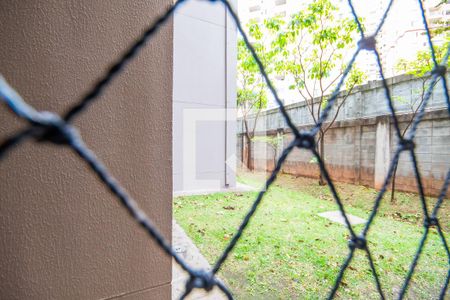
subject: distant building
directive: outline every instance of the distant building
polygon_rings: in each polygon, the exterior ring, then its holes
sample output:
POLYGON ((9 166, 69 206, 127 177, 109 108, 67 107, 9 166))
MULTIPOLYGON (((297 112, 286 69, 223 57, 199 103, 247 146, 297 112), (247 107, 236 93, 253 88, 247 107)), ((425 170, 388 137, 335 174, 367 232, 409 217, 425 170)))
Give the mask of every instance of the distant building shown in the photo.
MULTIPOLYGON (((397 74, 395 70, 395 64, 402 58, 409 59, 413 59, 418 51, 425 50, 429 48, 427 37, 421 15, 419 5, 411 5, 411 1, 403 0, 394 1, 391 13, 382 29, 379 41, 380 54, 387 77, 391 77, 397 74)), ((443 3, 439 6, 440 0, 431 0, 427 1, 423 1, 429 26, 431 30, 448 25, 450 18, 450 4, 443 3)), ((433 38, 434 45, 441 45, 444 41, 444 37, 441 35, 433 38)))
MULTIPOLYGON (((397 74, 395 67, 400 58, 413 59, 418 51, 427 49, 428 44, 418 2, 407 0, 396 0, 393 4, 388 16, 381 30, 377 35, 377 46, 381 59, 385 77, 391 77, 397 74)), ((307 6, 312 0, 307 1, 289 0, 254 0, 244 1, 240 0, 239 5, 239 15, 243 24, 247 24, 251 19, 261 23, 265 18, 277 16, 288 18, 292 14, 307 6)), ((368 6, 366 1, 355 1, 354 6, 357 13, 362 19, 367 34, 371 34, 376 30, 387 7, 389 0, 372 0, 368 6)), ((423 2, 426 12, 428 23, 431 29, 438 27, 447 26, 450 20, 450 4, 444 3, 440 4, 441 0, 429 0, 423 2)), ((372 53, 364 51, 359 54, 357 61, 357 66, 366 73, 368 81, 380 79, 378 66, 372 53)), ((286 103, 299 102, 298 96, 287 88, 288 84, 283 84, 283 80, 276 79, 275 82, 281 97, 286 103)), ((339 0, 331 2, 340 8, 341 16, 351 17, 348 1, 339 0)), ((438 45, 445 41, 439 36, 433 39, 434 44, 438 45)))
POLYGON ((241 20, 244 24, 251 20, 261 21, 269 17, 278 16, 285 17, 290 15, 291 13, 296 12, 305 4, 301 1, 289 0, 254 0, 244 1, 240 0, 238 4, 239 4, 239 12, 241 20))

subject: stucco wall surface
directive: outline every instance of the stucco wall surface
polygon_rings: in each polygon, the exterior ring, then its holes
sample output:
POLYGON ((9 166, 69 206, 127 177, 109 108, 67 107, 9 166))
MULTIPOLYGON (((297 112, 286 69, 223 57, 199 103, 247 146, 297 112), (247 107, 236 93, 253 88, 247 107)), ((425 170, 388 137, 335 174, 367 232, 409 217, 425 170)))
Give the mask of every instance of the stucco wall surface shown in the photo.
MULTIPOLYGON (((99 299, 103 298, 142 299, 170 299, 171 262, 130 217, 90 170, 67 148, 44 143, 28 142, 19 147, 0 162, 0 299, 99 299)), ((83 96, 95 82, 153 19, 171 5, 173 0, 131 1, 74 0, 66 1, 51 0, 27 1, 3 0, 0 4, 0 71, 9 83, 18 90, 25 100, 38 109, 61 113, 83 96)), ((171 161, 172 75, 172 22, 169 22, 94 104, 74 122, 85 141, 142 207, 168 239, 171 235, 171 215, 172 176, 171 161)), ((24 126, 5 107, 0 107, 0 141, 24 126)))

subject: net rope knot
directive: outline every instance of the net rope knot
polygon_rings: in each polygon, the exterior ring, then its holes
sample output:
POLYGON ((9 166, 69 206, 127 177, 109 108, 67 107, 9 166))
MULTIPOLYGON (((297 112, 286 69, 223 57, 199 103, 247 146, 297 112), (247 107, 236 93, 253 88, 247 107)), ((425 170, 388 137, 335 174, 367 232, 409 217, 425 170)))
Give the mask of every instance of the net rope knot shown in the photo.
POLYGON ((446 66, 442 65, 438 65, 431 71, 431 74, 435 75, 434 74, 438 75, 442 77, 446 75, 447 70, 446 66))
POLYGON ((361 236, 353 236, 348 242, 349 247, 352 249, 366 249, 367 245, 367 241, 366 241, 365 237, 361 236))
POLYGON ((313 135, 309 133, 300 133, 296 138, 296 146, 299 148, 309 149, 313 149, 315 146, 315 140, 313 135))
POLYGON ((190 279, 188 280, 186 284, 186 288, 187 290, 191 290, 195 288, 203 289, 207 291, 209 291, 213 289, 213 288, 216 284, 216 280, 213 273, 202 270, 198 270, 191 273, 190 279))
POLYGON ((415 148, 415 144, 413 140, 409 139, 403 139, 398 143, 401 145, 401 149, 402 151, 409 150, 413 150, 415 148))
POLYGON ((427 217, 424 222, 424 226, 428 228, 437 226, 438 224, 438 219, 435 217, 427 217))
POLYGON ((50 112, 45 111, 43 112, 39 112, 39 122, 31 122, 39 131, 35 134, 37 141, 42 142, 50 142, 59 145, 69 144, 73 139, 75 133, 75 129, 70 125, 62 120, 57 114, 50 112))
POLYGON ((370 51, 374 51, 376 46, 376 41, 375 36, 369 36, 362 38, 358 43, 359 48, 365 50, 370 51))

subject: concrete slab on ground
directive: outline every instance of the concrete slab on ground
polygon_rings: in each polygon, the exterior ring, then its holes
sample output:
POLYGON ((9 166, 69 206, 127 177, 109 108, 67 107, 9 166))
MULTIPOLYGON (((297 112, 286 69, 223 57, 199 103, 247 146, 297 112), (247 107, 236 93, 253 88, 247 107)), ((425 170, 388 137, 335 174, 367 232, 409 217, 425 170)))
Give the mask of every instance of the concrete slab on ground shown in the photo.
MULTIPOLYGON (((172 230, 172 244, 174 248, 178 253, 188 264, 190 266, 197 269, 204 269, 211 270, 211 266, 192 241, 186 234, 179 224, 178 225, 174 219, 172 230)), ((189 276, 174 260, 172 263, 172 300, 178 300, 185 290, 185 284, 189 278, 189 276)), ((222 292, 216 287, 208 293, 207 291, 196 289, 185 299, 198 300, 219 300, 226 299, 222 292)))
MULTIPOLYGON (((329 211, 327 212, 319 213, 318 215, 322 217, 326 218, 332 221, 343 225, 346 226, 345 220, 341 212, 339 211, 329 211)), ((351 215, 347 213, 346 215, 351 225, 363 224, 367 221, 359 217, 351 215)))

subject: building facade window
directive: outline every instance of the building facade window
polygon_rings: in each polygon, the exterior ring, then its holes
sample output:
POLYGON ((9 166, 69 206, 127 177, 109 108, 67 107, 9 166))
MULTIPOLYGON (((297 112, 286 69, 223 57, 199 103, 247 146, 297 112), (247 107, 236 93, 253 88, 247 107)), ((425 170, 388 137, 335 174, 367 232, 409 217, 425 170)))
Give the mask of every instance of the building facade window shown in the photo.
POLYGON ((277 6, 286 4, 288 2, 285 0, 275 0, 275 5, 277 5, 277 6))
POLYGON ((249 12, 253 12, 258 11, 262 8, 261 7, 260 5, 256 5, 249 7, 249 12))

